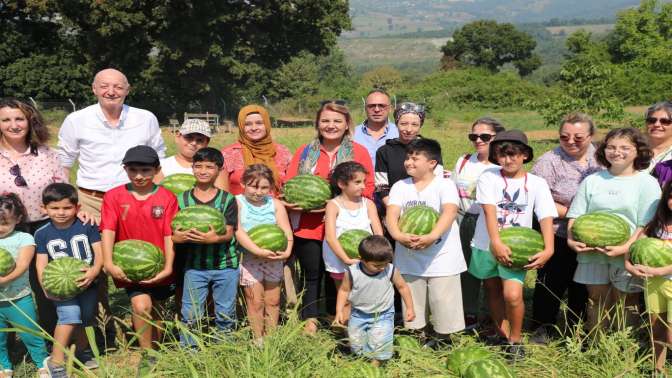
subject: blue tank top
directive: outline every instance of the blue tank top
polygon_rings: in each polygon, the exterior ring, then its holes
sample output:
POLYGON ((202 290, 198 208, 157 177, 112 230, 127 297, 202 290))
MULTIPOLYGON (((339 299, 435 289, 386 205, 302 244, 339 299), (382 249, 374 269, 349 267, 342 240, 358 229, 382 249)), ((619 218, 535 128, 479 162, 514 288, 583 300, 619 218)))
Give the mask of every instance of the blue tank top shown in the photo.
POLYGON ((236 195, 236 197, 241 204, 239 211, 240 217, 240 222, 242 227, 245 231, 249 231, 254 226, 262 224, 276 224, 275 209, 273 198, 270 196, 266 196, 264 205, 258 206, 254 205, 248 202, 243 194, 236 195))

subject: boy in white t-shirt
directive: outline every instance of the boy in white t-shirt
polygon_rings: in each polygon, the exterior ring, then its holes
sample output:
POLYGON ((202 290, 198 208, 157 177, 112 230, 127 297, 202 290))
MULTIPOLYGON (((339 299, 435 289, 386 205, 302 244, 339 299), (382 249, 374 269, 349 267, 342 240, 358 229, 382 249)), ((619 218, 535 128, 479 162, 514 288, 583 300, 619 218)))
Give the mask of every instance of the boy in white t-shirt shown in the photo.
POLYGON ((509 356, 515 358, 524 358, 525 352, 521 344, 521 335, 525 306, 523 300, 523 286, 526 270, 508 269, 511 264, 511 249, 503 244, 499 236, 499 231, 504 228, 517 226, 531 228, 534 213, 539 220, 544 241, 545 248, 530 258, 526 269, 540 269, 550 258, 554 251, 554 235, 552 225, 553 218, 558 216, 549 187, 544 179, 526 172, 524 164, 532 160, 534 151, 527 143, 526 135, 518 130, 500 132, 490 144, 489 160, 502 168, 490 169, 482 173, 478 180, 476 192, 476 201, 481 205, 481 209, 472 243, 472 253, 469 271, 472 275, 484 281, 491 315, 500 337, 506 339, 509 356))
POLYGON ((455 221, 459 199, 456 188, 453 182, 440 176, 435 176, 433 172, 441 153, 441 147, 437 141, 430 139, 416 139, 408 145, 404 167, 410 177, 396 182, 390 190, 386 218, 389 233, 396 241, 394 264, 399 270, 411 289, 416 316, 415 320, 405 322, 405 327, 413 330, 422 331, 426 325, 430 314, 433 328, 439 338, 464 329, 460 273, 466 270, 459 237, 459 230, 455 221), (440 216, 434 228, 429 234, 420 236, 401 232, 398 225, 399 216, 406 210, 416 205, 425 205, 433 208, 439 212, 440 216))

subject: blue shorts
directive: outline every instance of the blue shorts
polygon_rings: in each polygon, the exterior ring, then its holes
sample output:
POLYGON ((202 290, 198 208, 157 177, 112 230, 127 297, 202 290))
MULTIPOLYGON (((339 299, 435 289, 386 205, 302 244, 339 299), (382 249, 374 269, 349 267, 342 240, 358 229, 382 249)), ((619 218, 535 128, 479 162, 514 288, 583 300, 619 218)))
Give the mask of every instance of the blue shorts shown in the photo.
POLYGON ((60 301, 54 301, 58 318, 57 325, 77 325, 90 326, 94 325, 97 313, 97 307, 98 303, 97 294, 97 285, 92 283, 86 290, 70 300, 60 301))
POLYGON ((394 313, 394 305, 384 312, 372 314, 363 312, 353 308, 348 325, 348 334, 352 352, 358 355, 377 360, 390 360, 393 354, 394 313))

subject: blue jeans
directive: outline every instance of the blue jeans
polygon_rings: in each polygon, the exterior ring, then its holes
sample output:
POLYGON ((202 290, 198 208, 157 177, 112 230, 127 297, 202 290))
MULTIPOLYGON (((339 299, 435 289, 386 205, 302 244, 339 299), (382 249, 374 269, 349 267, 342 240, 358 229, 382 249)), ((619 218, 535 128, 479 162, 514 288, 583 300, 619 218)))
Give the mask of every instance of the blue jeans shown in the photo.
MULTIPOLYGON (((37 317, 33 300, 31 294, 24 297, 13 301, 0 301, 0 327, 3 328, 11 327, 15 324, 38 333, 40 332, 36 322, 37 317)), ((26 332, 17 332, 17 334, 25 345, 35 364, 40 368, 43 366, 43 362, 48 355, 43 338, 26 332)), ((13 369, 9 359, 7 347, 7 332, 0 332, 0 364, 3 369, 13 369)))
POLYGON ((391 306, 389 310, 379 313, 372 314, 363 312, 353 308, 348 325, 348 332, 351 349, 354 354, 377 360, 388 360, 392 357, 393 351, 394 317, 394 306, 391 306))
MULTIPOLYGON (((218 329, 226 332, 234 329, 236 325, 236 299, 239 280, 239 269, 210 270, 187 269, 184 275, 184 289, 182 299, 182 319, 191 328, 198 328, 204 317, 205 304, 208 293, 209 285, 212 285, 212 292, 215 308, 215 323, 218 329)), ((182 334, 180 338, 182 344, 189 345, 196 344, 188 335, 182 334)))
POLYGON ((94 325, 97 313, 98 305, 97 297, 98 293, 97 285, 94 284, 72 299, 63 301, 54 301, 58 318, 57 325, 81 325, 85 327, 94 325))

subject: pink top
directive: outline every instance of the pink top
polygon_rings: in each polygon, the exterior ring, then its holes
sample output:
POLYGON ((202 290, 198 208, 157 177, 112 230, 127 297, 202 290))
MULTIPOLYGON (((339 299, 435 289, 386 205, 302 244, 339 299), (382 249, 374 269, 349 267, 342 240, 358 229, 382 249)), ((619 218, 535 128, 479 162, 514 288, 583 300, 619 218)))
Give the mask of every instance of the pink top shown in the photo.
MULTIPOLYGON (((223 148, 221 152, 224 158, 225 166, 229 174, 229 193, 236 195, 242 194, 241 178, 245 169, 245 165, 243 159, 242 148, 241 143, 237 142, 223 148)), ((274 159, 280 180, 279 187, 285 182, 285 177, 292 155, 288 149, 283 145, 274 142, 276 153, 274 159)))
POLYGON ((45 146, 38 148, 37 155, 33 155, 29 149, 15 161, 10 158, 7 150, 0 149, 0 194, 6 192, 16 193, 23 203, 26 208, 28 216, 28 223, 48 218, 42 212, 40 207, 42 203, 42 192, 47 185, 58 182, 68 182, 65 172, 55 151, 45 146), (10 168, 17 164, 19 165, 20 171, 28 186, 15 186, 15 176, 10 173, 10 168))

